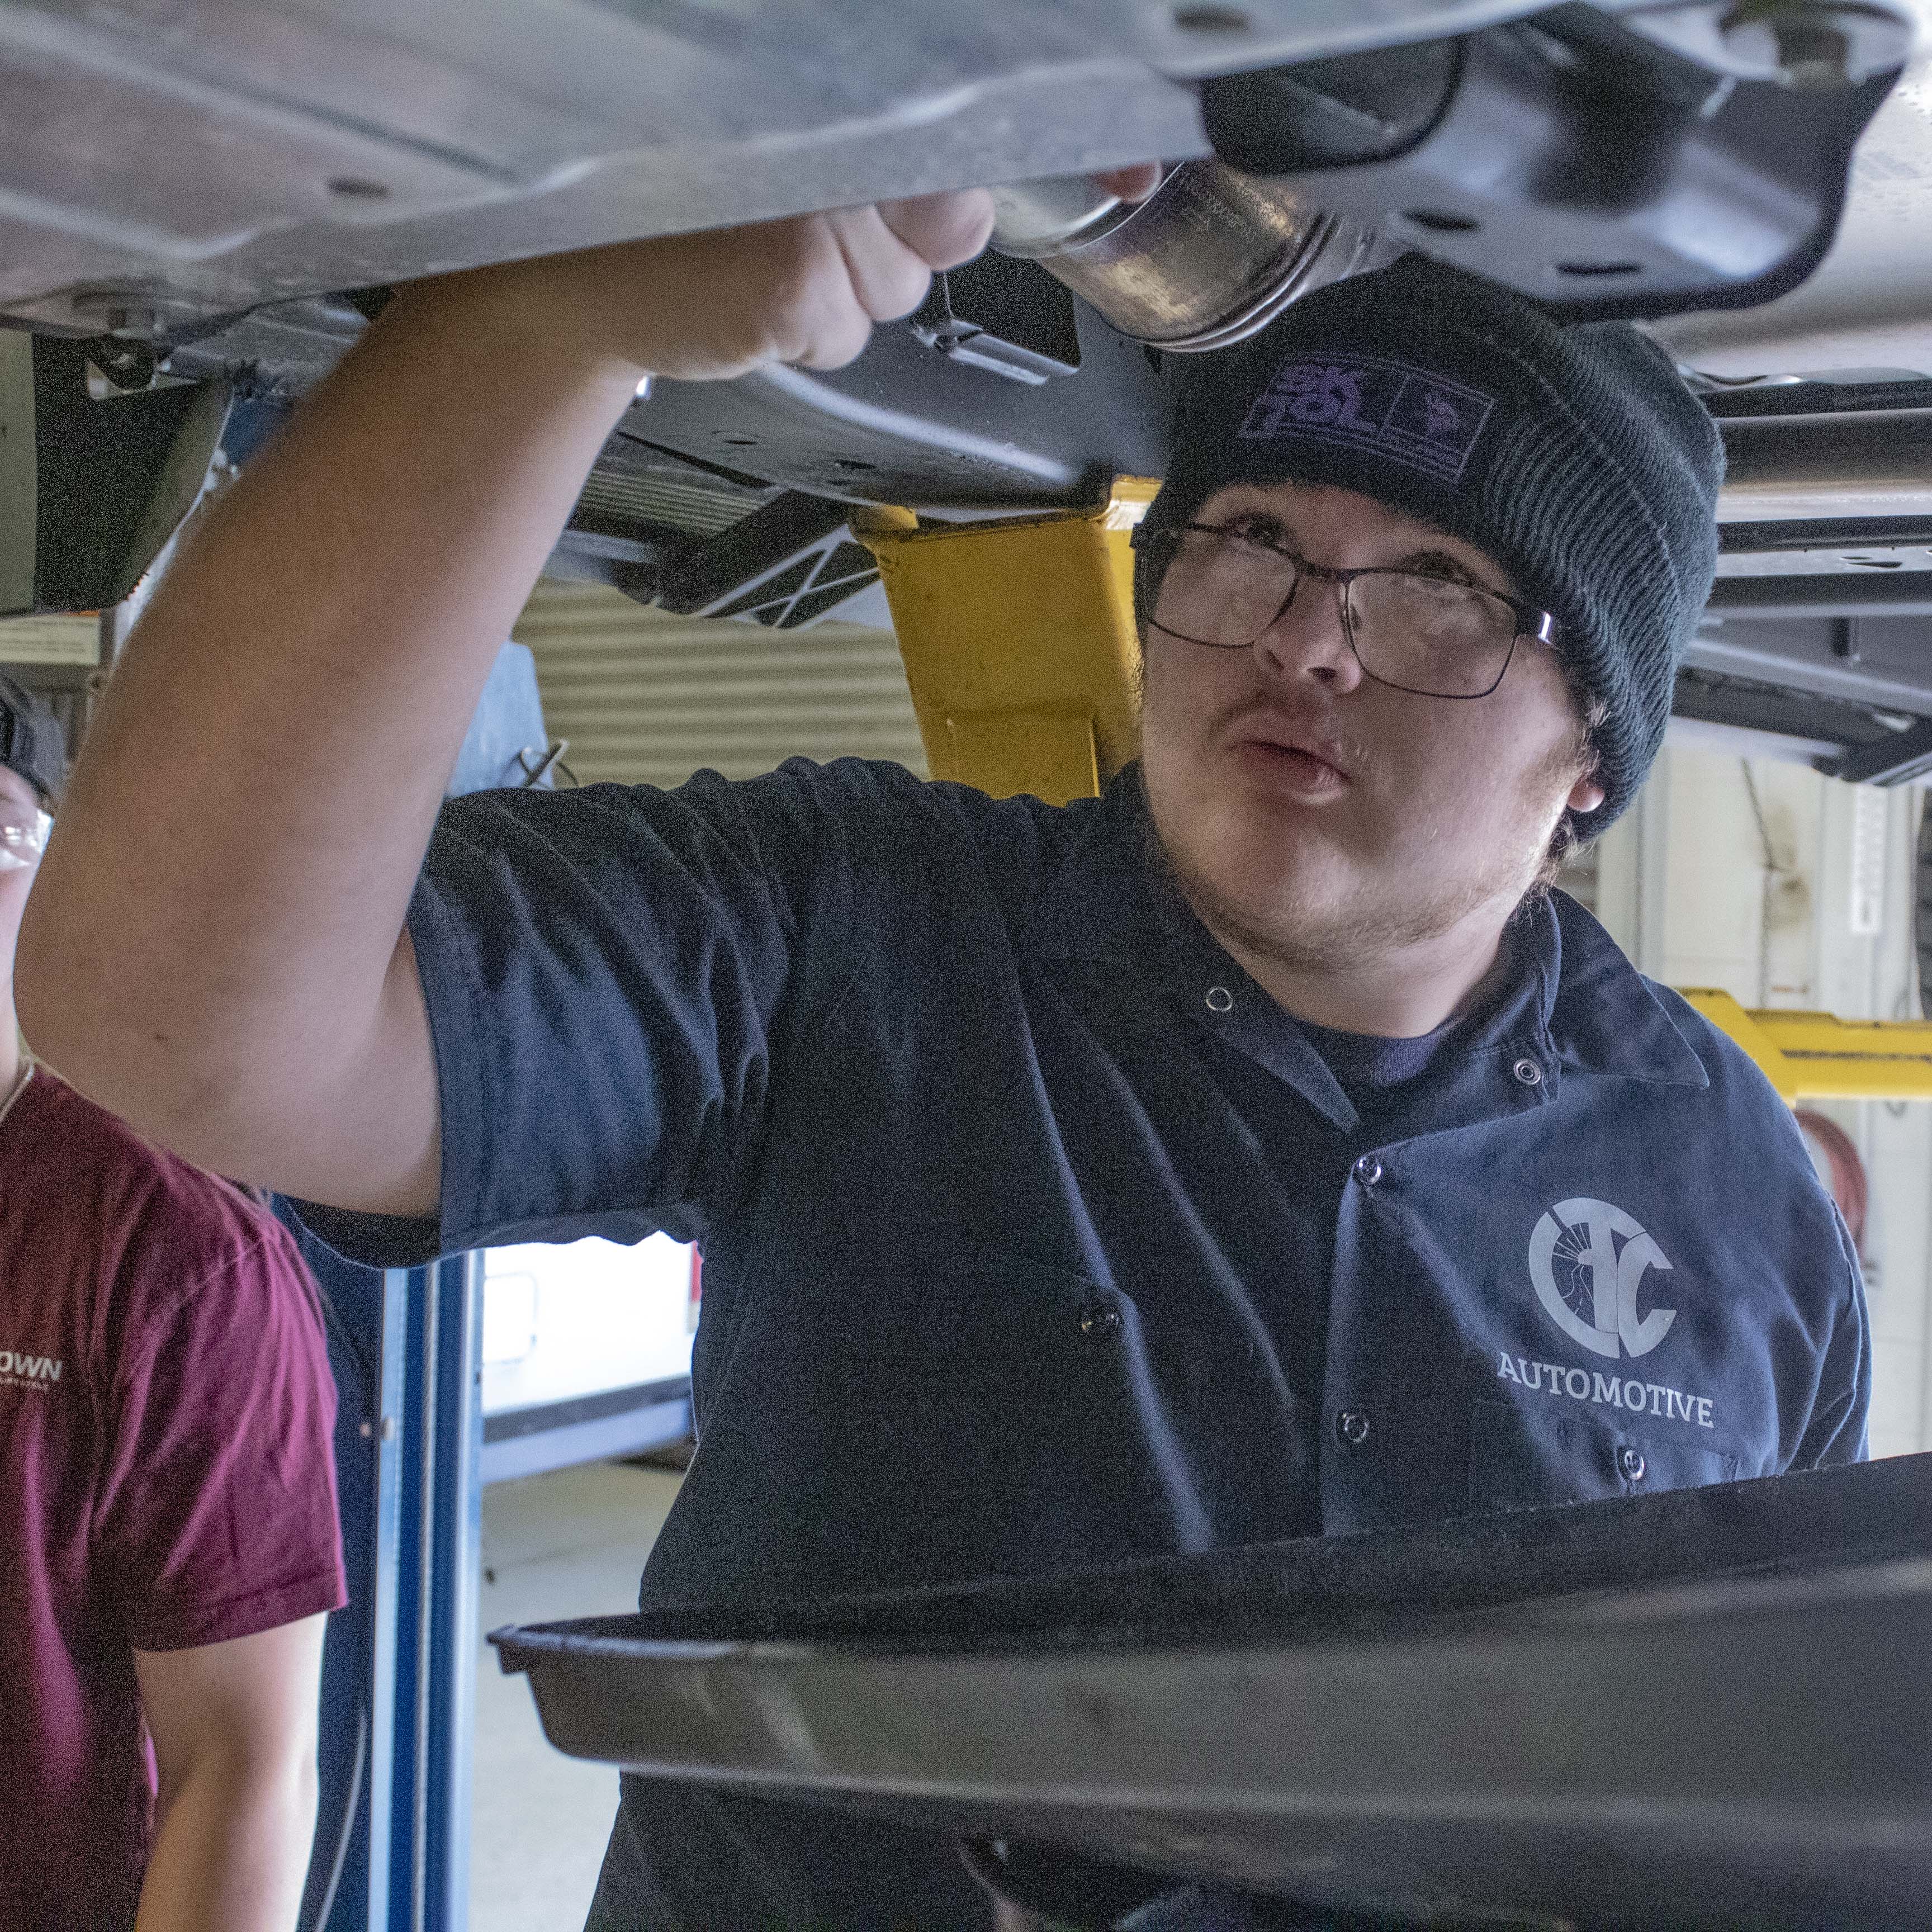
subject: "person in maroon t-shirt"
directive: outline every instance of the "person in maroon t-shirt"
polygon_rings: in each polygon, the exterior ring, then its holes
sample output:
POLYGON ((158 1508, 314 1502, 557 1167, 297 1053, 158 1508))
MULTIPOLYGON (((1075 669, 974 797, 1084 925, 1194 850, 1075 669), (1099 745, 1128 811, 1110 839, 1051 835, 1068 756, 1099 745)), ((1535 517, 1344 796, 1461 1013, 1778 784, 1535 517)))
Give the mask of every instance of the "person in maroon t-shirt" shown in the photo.
POLYGON ((114 1932, 139 1922, 140 1932, 288 1932, 298 1912, 314 1827, 317 1695, 325 1613, 344 1601, 331 1442, 334 1400, 315 1288, 284 1230, 235 1189, 159 1151, 20 1052, 11 992, 14 946, 60 773, 58 728, 46 709, 0 678, 0 1932, 114 1932))

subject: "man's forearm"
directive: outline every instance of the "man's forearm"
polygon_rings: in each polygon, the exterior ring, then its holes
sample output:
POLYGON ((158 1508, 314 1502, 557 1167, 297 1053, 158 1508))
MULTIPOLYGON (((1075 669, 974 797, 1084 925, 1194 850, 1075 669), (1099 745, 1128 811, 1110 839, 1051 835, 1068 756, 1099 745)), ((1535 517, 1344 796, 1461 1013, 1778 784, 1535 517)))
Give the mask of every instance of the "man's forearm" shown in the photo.
POLYGON ((27 1038, 86 1091, 179 1153, 229 1174, 349 1207, 426 1214, 436 1202, 436 1094, 422 988, 402 921, 447 773, 490 666, 606 436, 646 371, 686 379, 725 378, 774 360, 830 368, 859 353, 875 320, 910 311, 938 267, 976 254, 991 224, 988 200, 948 195, 512 265, 408 290, 210 514, 159 586, 123 656, 70 788, 22 928, 16 992, 27 1038))
POLYGON ((433 1198, 433 1089, 385 1094, 376 1039, 394 987, 392 956, 448 771, 488 670, 607 434, 636 386, 637 370, 548 339, 534 305, 476 278, 406 293, 214 510, 161 584, 125 650, 74 778, 22 943, 22 1017, 33 1044, 93 1094, 188 1155, 242 1178, 353 1199, 288 1138, 289 1108, 318 1078, 368 1085, 360 1127, 388 1142, 384 1168, 415 1172, 433 1198))
POLYGON ((274 1775, 217 1763, 197 1768, 166 1803, 143 1884, 135 1932, 289 1932, 298 1916, 313 1842, 317 1798, 313 1761, 279 1769, 274 1775))

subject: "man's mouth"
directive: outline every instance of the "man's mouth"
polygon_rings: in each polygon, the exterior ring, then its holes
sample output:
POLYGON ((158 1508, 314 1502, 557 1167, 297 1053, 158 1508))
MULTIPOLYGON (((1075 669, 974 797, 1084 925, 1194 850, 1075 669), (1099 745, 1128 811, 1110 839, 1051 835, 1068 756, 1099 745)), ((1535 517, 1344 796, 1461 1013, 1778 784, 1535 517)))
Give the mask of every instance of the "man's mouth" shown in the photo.
POLYGON ((1318 802, 1342 796, 1352 787, 1352 779, 1342 765, 1340 750, 1318 735, 1288 727, 1250 727, 1237 734, 1233 750, 1245 770, 1274 790, 1306 802, 1318 802))

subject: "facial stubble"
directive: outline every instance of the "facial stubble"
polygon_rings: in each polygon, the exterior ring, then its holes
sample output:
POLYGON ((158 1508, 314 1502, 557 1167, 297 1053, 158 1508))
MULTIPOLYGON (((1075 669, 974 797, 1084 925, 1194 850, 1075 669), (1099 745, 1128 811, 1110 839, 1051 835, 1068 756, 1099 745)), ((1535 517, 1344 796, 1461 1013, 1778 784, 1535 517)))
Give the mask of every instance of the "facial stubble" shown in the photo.
MULTIPOLYGON (((1237 949, 1298 974, 1330 975, 1440 940, 1488 906, 1501 908, 1503 924, 1547 880, 1547 858, 1573 788, 1590 767, 1586 732, 1581 724, 1521 778, 1513 822, 1530 827, 1520 844, 1470 873, 1419 866, 1415 872, 1437 883, 1435 892, 1375 898, 1357 892, 1340 908, 1324 905, 1321 892, 1296 890, 1306 878, 1293 872, 1265 907, 1234 896, 1149 824, 1154 860, 1210 929, 1237 949)), ((1460 836, 1454 820, 1439 816, 1430 829, 1429 844, 1446 850, 1460 836)))

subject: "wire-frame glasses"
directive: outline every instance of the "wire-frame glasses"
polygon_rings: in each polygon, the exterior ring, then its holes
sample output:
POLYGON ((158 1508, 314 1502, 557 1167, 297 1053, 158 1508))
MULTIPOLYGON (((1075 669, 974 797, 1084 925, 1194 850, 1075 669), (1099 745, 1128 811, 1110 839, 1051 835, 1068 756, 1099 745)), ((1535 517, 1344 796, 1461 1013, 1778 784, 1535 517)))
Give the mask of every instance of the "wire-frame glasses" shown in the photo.
POLYGON ((1248 650, 1288 610, 1304 578, 1338 587, 1345 635, 1364 673, 1378 682, 1418 694, 1463 700, 1488 696, 1502 681, 1520 638, 1551 644, 1557 622, 1550 613, 1445 574, 1378 567, 1338 570, 1318 565, 1241 526, 1191 524, 1137 529, 1132 542, 1148 556, 1158 583, 1149 621, 1166 634, 1210 648, 1248 650))

